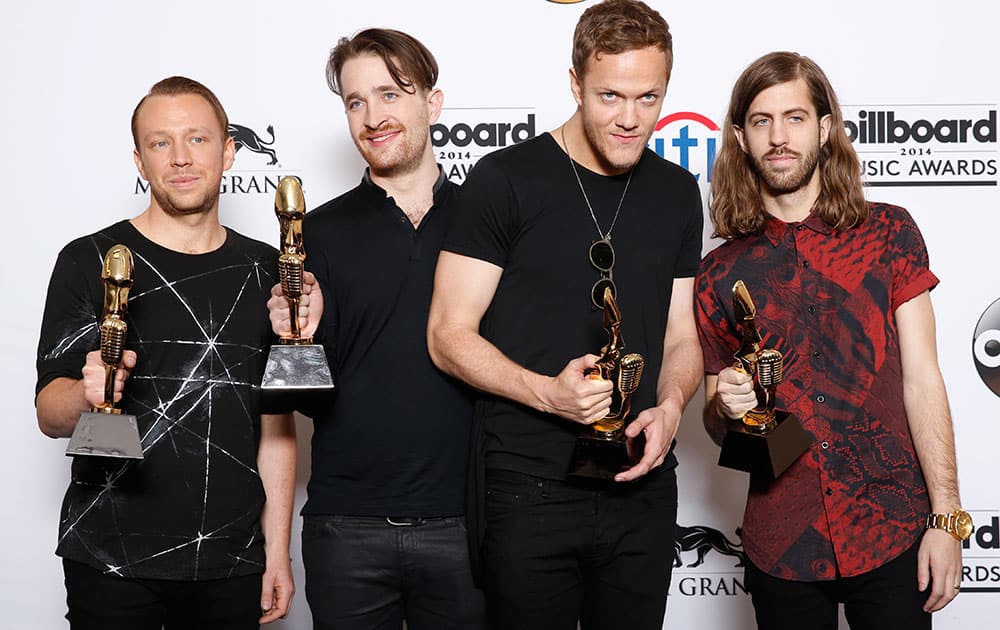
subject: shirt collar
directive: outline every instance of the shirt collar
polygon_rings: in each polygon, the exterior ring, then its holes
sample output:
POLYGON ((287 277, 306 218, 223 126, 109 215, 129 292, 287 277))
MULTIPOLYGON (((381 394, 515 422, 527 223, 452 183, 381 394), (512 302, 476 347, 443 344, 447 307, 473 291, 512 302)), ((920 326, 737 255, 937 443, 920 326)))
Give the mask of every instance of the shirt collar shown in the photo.
POLYGON ((764 234, 773 247, 777 247, 789 229, 796 229, 807 228, 818 233, 828 235, 832 232, 832 228, 825 223, 820 217, 814 207, 803 221, 789 223, 775 217, 769 213, 765 212, 765 217, 764 234))
MULTIPOLYGON (((383 199, 388 197, 386 191, 373 181, 370 174, 370 168, 366 167, 362 180, 362 184, 366 190, 373 194, 377 195, 383 199)), ((448 181, 440 164, 438 165, 438 176, 433 186, 434 203, 438 206, 439 198, 439 194, 446 183, 448 181)))

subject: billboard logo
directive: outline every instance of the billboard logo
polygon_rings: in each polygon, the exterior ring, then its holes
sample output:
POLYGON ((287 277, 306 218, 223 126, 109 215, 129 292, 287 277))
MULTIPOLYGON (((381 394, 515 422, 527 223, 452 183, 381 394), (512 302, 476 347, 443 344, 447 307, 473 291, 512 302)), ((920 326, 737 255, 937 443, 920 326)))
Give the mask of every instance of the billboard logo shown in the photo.
POLYGON ((1000 397, 1000 298, 989 306, 980 318, 975 330, 973 340, 973 356, 976 368, 982 380, 993 393, 1000 397))
POLYGON ((997 110, 995 106, 967 104, 950 105, 868 105, 843 107, 845 131, 854 145, 861 163, 863 177, 867 186, 997 186, 998 160, 997 110))
POLYGON ((713 121, 704 115, 693 112, 677 112, 660 119, 656 125, 648 146, 661 157, 680 165, 694 175, 699 184, 707 185, 711 183, 713 167, 720 140, 720 127, 713 121))
POLYGON ((450 180, 457 183, 463 181, 479 158, 494 150, 510 146, 536 136, 534 108, 513 107, 509 108, 443 108, 439 121, 430 127, 430 138, 435 151, 435 158, 441 164, 445 174, 450 180))

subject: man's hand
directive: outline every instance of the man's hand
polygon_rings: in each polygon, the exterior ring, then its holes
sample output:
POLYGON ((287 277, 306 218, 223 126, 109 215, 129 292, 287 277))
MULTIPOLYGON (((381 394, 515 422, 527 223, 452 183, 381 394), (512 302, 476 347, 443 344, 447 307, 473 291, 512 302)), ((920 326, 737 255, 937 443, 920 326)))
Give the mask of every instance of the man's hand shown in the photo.
POLYGON ((753 378, 745 372, 728 366, 718 374, 716 404, 719 415, 734 420, 742 418, 745 413, 755 407, 758 403, 754 390, 753 378))
POLYGON ((541 410, 580 424, 589 425, 606 416, 610 408, 613 385, 612 381, 591 377, 588 372, 595 369, 599 356, 588 354, 570 361, 557 376, 549 378, 544 389, 539 394, 541 410))
MULTIPOLYGON (((302 337, 308 338, 314 336, 323 312, 323 296, 316 278, 311 272, 303 271, 303 283, 302 294, 299 299, 298 310, 300 332, 302 337)), ((284 338, 291 338, 290 311, 288 302, 279 283, 272 287, 271 296, 267 303, 268 310, 273 332, 278 336, 284 338)))
POLYGON ((939 529, 929 529, 924 533, 918 552, 918 566, 917 570, 918 590, 924 591, 931 587, 931 592, 923 607, 925 612, 935 612, 942 609, 958 595, 962 576, 962 556, 961 543, 953 538, 951 534, 939 529))
MULTIPOLYGON (((100 350, 95 350, 86 355, 85 365, 82 369, 84 393, 87 403, 93 407, 104 403, 106 365, 102 360, 100 350)), ((124 382, 129 376, 136 363, 137 357, 136 352, 124 349, 121 364, 115 373, 114 396, 114 402, 121 401, 124 382)))
POLYGON ((289 559, 285 558, 285 560, 276 562, 274 567, 269 562, 262 579, 261 609, 264 614, 258 621, 263 625, 285 617, 288 612, 295 591, 289 559))
POLYGON ((616 475, 614 481, 623 482, 635 480, 647 474, 653 469, 662 465, 679 427, 682 412, 681 408, 666 401, 665 403, 642 411, 625 429, 625 437, 632 440, 644 432, 646 440, 642 458, 631 468, 616 475))

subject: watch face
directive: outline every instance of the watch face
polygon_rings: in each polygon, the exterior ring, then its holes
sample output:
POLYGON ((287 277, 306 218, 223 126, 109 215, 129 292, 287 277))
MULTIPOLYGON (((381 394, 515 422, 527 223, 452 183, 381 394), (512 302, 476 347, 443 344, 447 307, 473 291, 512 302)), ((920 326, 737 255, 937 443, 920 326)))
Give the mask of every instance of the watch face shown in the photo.
POLYGON ((961 541, 969 538, 973 531, 973 522, 971 516, 965 511, 960 510, 956 511, 955 528, 955 532, 961 541))

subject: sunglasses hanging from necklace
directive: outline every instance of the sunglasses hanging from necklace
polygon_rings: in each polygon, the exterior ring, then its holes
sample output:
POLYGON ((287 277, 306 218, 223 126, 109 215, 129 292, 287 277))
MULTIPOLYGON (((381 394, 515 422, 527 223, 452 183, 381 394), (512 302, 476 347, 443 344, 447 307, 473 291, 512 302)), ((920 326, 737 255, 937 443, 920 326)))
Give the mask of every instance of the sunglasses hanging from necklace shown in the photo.
POLYGON ((595 213, 584 188, 575 163, 569 151, 565 136, 565 127, 560 129, 563 144, 582 195, 589 211, 600 238, 592 242, 589 249, 589 259, 592 266, 601 272, 601 278, 596 281, 591 290, 591 297, 592 305, 595 310, 604 308, 604 297, 605 288, 610 287, 612 296, 616 298, 616 286, 613 279, 613 268, 615 261, 615 253, 611 241, 612 233, 630 184, 634 168, 630 169, 628 177, 610 226, 606 232, 602 231, 595 213))

